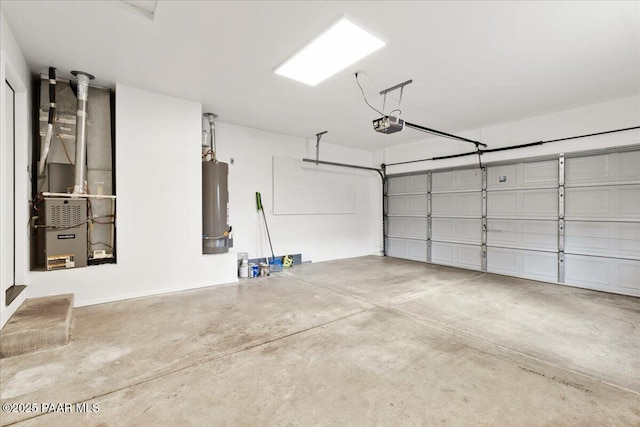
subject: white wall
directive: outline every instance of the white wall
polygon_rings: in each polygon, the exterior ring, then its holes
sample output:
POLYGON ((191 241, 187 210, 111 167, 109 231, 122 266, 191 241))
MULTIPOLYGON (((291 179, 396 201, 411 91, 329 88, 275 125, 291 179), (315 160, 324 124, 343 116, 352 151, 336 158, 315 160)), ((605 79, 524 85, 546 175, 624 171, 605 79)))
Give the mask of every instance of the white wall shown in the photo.
POLYGON ((74 293, 76 306, 98 303, 231 282, 236 281, 236 254, 201 255, 201 104, 153 93, 117 84, 116 89, 116 180, 117 202, 117 240, 118 260, 116 264, 47 272, 31 272, 29 276, 28 297, 70 293, 74 293))
MULTIPOLYGON (((75 293, 75 305, 80 306, 237 281, 236 252, 249 252, 251 257, 264 257, 270 254, 263 221, 256 210, 255 191, 261 192, 276 254, 302 253, 304 260, 318 261, 380 253, 382 244, 381 229, 381 180, 375 172, 344 169, 356 177, 357 189, 356 213, 345 215, 298 215, 272 216, 272 156, 299 158, 315 156, 315 141, 219 123, 217 127, 218 159, 227 163, 232 156, 236 162, 229 168, 230 222, 234 228, 235 246, 229 254, 201 255, 201 170, 200 165, 202 113, 200 104, 124 86, 116 85, 116 174, 118 264, 46 272, 40 271, 28 272, 28 298, 66 293, 75 293)), ((373 153, 322 143, 320 159, 371 166, 373 153)))
MULTIPOLYGON (((270 256, 263 220, 256 210, 255 191, 261 192, 276 254, 302 253, 304 260, 318 261, 380 253, 382 244, 381 229, 381 180, 375 172, 346 169, 340 171, 354 174, 357 187, 356 213, 344 215, 273 215, 272 156, 299 158, 315 156, 315 141, 220 123, 216 126, 218 160, 228 162, 232 156, 235 162, 229 167, 230 223, 234 228, 234 247, 229 254, 201 256, 201 184, 200 151, 202 122, 200 104, 119 85, 116 89, 116 167, 118 264, 29 274, 28 296, 33 297, 73 292, 78 306, 236 281, 236 252, 249 252, 252 258, 270 256)), ((321 143, 321 159, 368 166, 372 166, 372 153, 329 144, 321 143)))
POLYGON ((11 266, 14 262, 13 255, 13 222, 8 213, 15 208, 16 221, 15 226, 15 284, 25 284, 28 261, 28 236, 26 228, 26 222, 28 218, 29 178, 27 167, 30 158, 29 151, 31 136, 31 78, 29 69, 23 55, 3 14, 0 12, 0 92, 0 105, 4 108, 7 95, 4 80, 10 83, 15 92, 15 181, 16 204, 14 208, 11 174, 14 160, 10 148, 13 142, 6 140, 4 117, 4 111, 0 114, 2 122, 0 129, 0 285, 0 329, 24 300, 25 296, 24 292, 7 307, 5 303, 5 289, 13 284, 13 271, 11 266))
MULTIPOLYGON (((309 140, 221 123, 217 123, 216 129, 218 156, 219 161, 229 162, 229 158, 234 158, 235 164, 229 166, 230 222, 234 231, 234 252, 249 252, 250 258, 271 256, 263 221, 256 208, 255 191, 261 193, 275 255, 302 253, 304 261, 320 261, 373 254, 379 254, 382 248, 381 226, 382 218, 381 213, 382 193, 381 180, 377 172, 348 169, 340 169, 341 173, 353 174, 356 178, 356 213, 335 215, 273 215, 272 156, 296 158, 315 158, 315 138, 309 140)), ((320 160, 353 164, 373 167, 373 152, 348 148, 321 142, 320 160)))
MULTIPOLYGON (((640 125, 640 96, 633 96, 608 102, 497 125, 459 134, 488 144, 492 148, 580 135, 636 126, 640 125)), ((640 130, 619 133, 548 144, 527 148, 486 154, 481 157, 483 162, 498 161, 564 153, 593 150, 618 146, 640 144, 640 130)), ((377 154, 383 157, 385 163, 390 163, 465 152, 476 150, 472 144, 441 138, 431 137, 420 142, 390 147, 377 154)), ((478 156, 469 156, 460 158, 409 164, 389 167, 387 173, 392 174, 420 170, 427 170, 477 164, 478 156)), ((438 128, 433 123, 419 123, 425 126, 438 128)), ((415 132, 410 129, 406 129, 402 132, 415 132)))

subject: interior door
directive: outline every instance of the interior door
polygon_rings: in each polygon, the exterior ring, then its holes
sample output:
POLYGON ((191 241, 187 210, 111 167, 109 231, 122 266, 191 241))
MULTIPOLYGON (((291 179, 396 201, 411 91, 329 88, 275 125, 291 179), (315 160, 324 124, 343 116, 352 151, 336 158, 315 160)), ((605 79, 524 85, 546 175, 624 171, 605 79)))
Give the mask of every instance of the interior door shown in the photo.
POLYGON ((15 195, 14 175, 15 151, 15 92, 9 83, 5 80, 5 105, 3 105, 4 123, 4 129, 6 141, 2 158, 0 174, 2 198, 0 213, 0 239, 2 251, 0 258, 0 270, 1 290, 4 296, 8 288, 14 285, 15 279, 15 222, 14 217, 15 195))

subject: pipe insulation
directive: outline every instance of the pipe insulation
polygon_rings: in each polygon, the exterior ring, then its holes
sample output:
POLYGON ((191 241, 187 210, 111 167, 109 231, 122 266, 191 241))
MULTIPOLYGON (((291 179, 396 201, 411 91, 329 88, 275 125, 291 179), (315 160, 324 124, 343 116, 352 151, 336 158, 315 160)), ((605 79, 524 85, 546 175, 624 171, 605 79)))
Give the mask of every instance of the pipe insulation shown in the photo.
POLYGON ((49 108, 47 129, 45 139, 41 147, 40 161, 39 165, 38 176, 43 177, 45 172, 47 158, 50 150, 53 133, 53 129, 56 111, 56 68, 52 67, 49 67, 49 96, 50 104, 49 108))
POLYGON ((74 194, 85 194, 86 169, 86 163, 87 143, 86 138, 87 112, 88 90, 90 80, 94 79, 93 75, 80 71, 73 71, 70 73, 77 78, 77 99, 76 122, 76 140, 75 169, 74 194))

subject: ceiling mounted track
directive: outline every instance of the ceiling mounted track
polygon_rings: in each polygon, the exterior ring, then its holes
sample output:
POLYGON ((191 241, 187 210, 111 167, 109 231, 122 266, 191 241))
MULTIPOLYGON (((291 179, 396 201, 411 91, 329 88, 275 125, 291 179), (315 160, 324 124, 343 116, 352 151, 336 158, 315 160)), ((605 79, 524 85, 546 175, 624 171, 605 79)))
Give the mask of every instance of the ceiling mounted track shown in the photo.
POLYGON ((490 149, 480 149, 473 151, 456 154, 406 161, 401 162, 387 163, 386 166, 393 166, 428 161, 432 161, 448 159, 488 153, 511 150, 543 145, 549 143, 565 141, 603 135, 640 129, 640 126, 631 127, 618 129, 594 133, 543 141, 539 141, 490 149))

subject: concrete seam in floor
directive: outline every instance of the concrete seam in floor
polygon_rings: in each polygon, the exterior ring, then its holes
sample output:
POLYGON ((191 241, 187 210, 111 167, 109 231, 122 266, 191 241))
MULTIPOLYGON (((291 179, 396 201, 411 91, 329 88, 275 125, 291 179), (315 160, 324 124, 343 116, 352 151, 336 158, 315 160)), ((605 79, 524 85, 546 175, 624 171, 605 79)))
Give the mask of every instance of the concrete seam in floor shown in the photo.
POLYGON ((375 307, 382 307, 378 303, 367 300, 360 296, 343 291, 338 290, 330 288, 323 287, 307 279, 301 278, 297 276, 293 275, 289 273, 284 273, 289 277, 300 281, 307 285, 312 287, 337 296, 349 298, 358 302, 367 304, 372 305, 375 307))
POLYGON ((361 296, 345 291, 338 290, 333 288, 324 287, 314 282, 310 279, 302 278, 287 272, 283 273, 288 277, 296 279, 314 287, 315 288, 332 293, 337 296, 348 297, 357 301, 366 303, 381 307, 385 307, 389 304, 397 304, 404 303, 423 296, 441 288, 459 284, 478 278, 487 273, 481 272, 474 276, 443 284, 433 287, 428 290, 417 292, 406 297, 397 297, 393 299, 388 303, 378 303, 368 300, 361 296))
POLYGON ((539 358, 510 347, 494 342, 482 337, 469 332, 453 328, 442 323, 426 319, 415 314, 401 310, 395 307, 381 305, 381 307, 413 319, 419 323, 432 327, 456 334, 463 337, 480 342, 484 344, 493 346, 507 353, 512 353, 555 368, 607 385, 623 391, 631 393, 640 396, 640 392, 630 389, 618 384, 612 383, 602 379, 586 373, 574 370, 547 360, 539 358))
MULTIPOLYGON (((165 372, 160 371, 158 374, 150 378, 144 379, 134 383, 128 384, 119 388, 70 403, 74 405, 78 403, 90 402, 95 400, 126 389, 154 381, 161 378, 204 364, 220 360, 266 345, 313 330, 321 328, 368 312, 372 308, 367 308, 326 322, 271 339, 220 355, 211 357, 206 357, 191 359, 187 365, 177 367, 165 372)), ((48 415, 48 413, 38 413, 33 416, 14 421, 10 423, 1 425, 6 426, 15 425, 33 419, 48 415)))
POLYGON ((466 278, 432 287, 427 290, 414 293, 407 296, 401 297, 397 297, 391 300, 387 303, 388 305, 404 303, 421 297, 433 292, 441 288, 460 284, 469 281, 474 280, 487 274, 483 272, 479 272, 479 273, 471 277, 466 278))
MULTIPOLYGON (((500 344, 466 331, 450 327, 443 323, 428 319, 412 313, 404 311, 392 305, 399 302, 381 303, 376 303, 358 295, 355 295, 346 291, 339 291, 330 288, 326 288, 307 279, 304 279, 287 273, 286 275, 293 277, 313 287, 339 295, 349 297, 358 301, 367 303, 375 306, 366 311, 369 311, 374 308, 379 308, 386 309, 414 320, 424 325, 456 334, 463 337, 471 339, 484 344, 493 346, 505 352, 522 356, 535 361, 600 383, 605 384, 620 390, 640 396, 640 392, 602 379, 583 372, 573 370, 544 359, 539 358, 510 347, 500 344)), ((439 286, 437 288, 459 284, 478 277, 486 273, 481 273, 480 275, 439 286)), ((403 303, 410 301, 416 298, 410 298, 401 302, 403 303)))

